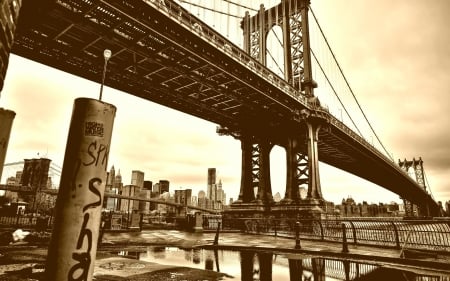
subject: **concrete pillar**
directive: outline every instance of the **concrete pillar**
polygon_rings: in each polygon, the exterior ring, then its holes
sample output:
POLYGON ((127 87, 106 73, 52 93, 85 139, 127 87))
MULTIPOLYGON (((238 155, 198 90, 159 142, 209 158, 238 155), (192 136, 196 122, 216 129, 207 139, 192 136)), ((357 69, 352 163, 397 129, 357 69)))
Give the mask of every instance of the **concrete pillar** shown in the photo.
POLYGON ((113 105, 92 99, 80 98, 75 100, 66 148, 62 171, 59 191, 56 203, 55 220, 46 263, 45 280, 51 281, 72 280, 92 280, 95 259, 101 218, 101 211, 106 181, 106 171, 113 125, 116 109, 113 105))
POLYGON ((4 162, 6 157, 7 149, 8 145, 13 121, 15 116, 15 112, 7 109, 0 108, 0 180, 2 175, 4 162))

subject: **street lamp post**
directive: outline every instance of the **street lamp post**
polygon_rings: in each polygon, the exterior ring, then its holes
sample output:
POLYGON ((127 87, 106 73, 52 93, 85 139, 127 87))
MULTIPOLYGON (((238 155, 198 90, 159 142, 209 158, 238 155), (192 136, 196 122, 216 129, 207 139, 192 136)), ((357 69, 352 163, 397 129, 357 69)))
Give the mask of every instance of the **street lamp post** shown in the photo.
POLYGON ((99 99, 101 102, 102 98, 102 95, 105 78, 107 65, 108 60, 111 58, 112 53, 109 49, 105 49, 103 53, 104 59, 104 66, 103 70, 102 81, 100 89, 99 99))

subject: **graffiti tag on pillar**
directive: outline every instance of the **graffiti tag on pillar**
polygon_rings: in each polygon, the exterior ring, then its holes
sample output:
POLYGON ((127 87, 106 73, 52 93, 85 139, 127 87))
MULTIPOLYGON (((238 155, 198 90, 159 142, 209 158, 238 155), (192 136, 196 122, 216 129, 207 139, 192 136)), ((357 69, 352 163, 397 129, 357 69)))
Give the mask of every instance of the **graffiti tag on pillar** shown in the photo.
POLYGON ((87 247, 86 251, 80 253, 76 252, 72 253, 72 258, 78 262, 69 270, 68 277, 68 281, 82 281, 87 280, 89 270, 91 263, 92 236, 92 231, 89 229, 87 227, 90 217, 89 213, 85 213, 88 209, 95 208, 101 206, 102 200, 101 192, 96 187, 102 183, 101 179, 97 178, 92 178, 89 182, 89 190, 98 197, 98 200, 92 203, 86 204, 83 208, 84 217, 83 219, 83 223, 81 227, 77 242, 76 250, 80 250, 85 244, 87 241, 87 247), (75 273, 79 276, 74 277, 75 273))
MULTIPOLYGON (((98 187, 102 184, 102 180, 98 177, 89 179, 88 186, 89 191, 96 196, 96 201, 86 204, 82 209, 84 214, 83 221, 79 234, 76 247, 76 250, 80 251, 83 247, 87 249, 83 252, 73 252, 72 257, 77 263, 70 268, 68 275, 68 281, 87 281, 92 260, 91 256, 92 242, 92 230, 87 227, 90 219, 90 215, 87 210, 99 207, 102 205, 102 194, 98 187)), ((102 166, 107 164, 109 149, 108 145, 105 145, 94 140, 88 145, 87 154, 89 157, 88 161, 84 161, 78 160, 76 164, 73 177, 74 179, 72 189, 76 189, 75 179, 76 180, 82 164, 86 167, 89 166, 102 166)), ((82 184, 78 184, 78 187, 82 187, 82 184)))
POLYGON ((68 281, 80 281, 87 280, 90 266, 91 262, 91 258, 90 253, 92 246, 92 231, 86 228, 87 224, 89 220, 89 213, 85 213, 83 222, 77 242, 77 250, 81 249, 84 243, 85 237, 87 241, 87 248, 86 252, 78 253, 73 253, 72 258, 79 262, 73 266, 69 271, 68 281), (74 277, 74 273, 79 273, 79 277, 74 277))
POLYGON ((89 161, 91 162, 83 163, 86 166, 94 165, 97 166, 99 162, 100 157, 101 159, 100 165, 108 164, 107 163, 109 152, 109 148, 107 145, 101 144, 97 144, 97 141, 94 141, 89 144, 88 149, 88 154, 92 159, 89 161))
POLYGON ((104 125, 103 123, 95 122, 85 122, 85 136, 92 136, 103 137, 104 133, 104 125))
POLYGON ((91 208, 95 208, 99 206, 101 206, 102 202, 101 192, 97 189, 96 184, 99 185, 102 183, 101 179, 97 178, 92 178, 94 179, 89 180, 89 190, 96 195, 97 195, 98 199, 98 200, 83 207, 83 212, 91 208))

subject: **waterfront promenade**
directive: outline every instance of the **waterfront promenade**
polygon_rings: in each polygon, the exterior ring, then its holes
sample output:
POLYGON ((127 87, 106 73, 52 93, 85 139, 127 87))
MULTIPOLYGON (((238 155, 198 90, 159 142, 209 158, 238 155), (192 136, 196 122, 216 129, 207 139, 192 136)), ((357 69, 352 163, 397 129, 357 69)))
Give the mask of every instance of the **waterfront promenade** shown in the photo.
MULTIPOLYGON (((176 247, 187 249, 201 248, 240 251, 268 252, 289 257, 294 259, 313 258, 344 259, 356 262, 369 263, 387 267, 392 267, 420 274, 432 273, 450 277, 450 255, 440 254, 400 258, 401 250, 382 248, 377 247, 348 245, 349 253, 342 253, 342 243, 323 242, 300 240, 301 249, 295 249, 296 242, 293 238, 288 238, 238 233, 221 233, 218 240, 218 244, 214 246, 215 233, 190 233, 173 230, 153 230, 140 232, 115 232, 105 233, 102 244, 98 249, 94 272, 95 280, 220 280, 221 276, 233 276, 233 272, 225 272, 221 273, 209 270, 191 269, 187 263, 181 264, 162 264, 137 260, 136 257, 132 258, 125 253, 147 252, 149 246, 176 247), (121 252, 126 254, 117 255, 121 252), (203 279, 198 279, 201 275, 203 279)), ((42 273, 46 255, 46 244, 36 245, 18 243, 20 244, 0 247, 0 252, 4 255, 0 259, 0 280, 31 280, 29 279, 11 279, 11 277, 25 272, 34 273, 37 280, 42 273)), ((240 268, 235 268, 235 272, 239 272, 240 268)))

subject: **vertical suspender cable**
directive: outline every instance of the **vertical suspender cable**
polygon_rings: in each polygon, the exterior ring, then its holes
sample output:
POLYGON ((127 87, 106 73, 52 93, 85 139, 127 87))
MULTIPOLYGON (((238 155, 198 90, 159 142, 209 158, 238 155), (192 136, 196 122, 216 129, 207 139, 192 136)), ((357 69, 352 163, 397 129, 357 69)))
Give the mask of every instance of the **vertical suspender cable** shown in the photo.
MULTIPOLYGON (((229 30, 230 18, 231 17, 227 16, 227 24, 226 35, 228 39, 229 37, 229 30)), ((230 4, 231 3, 227 2, 227 13, 230 14, 230 4)))
MULTIPOLYGON (((215 27, 215 20, 216 18, 213 14, 212 18, 213 22, 213 27, 215 27)), ((216 11, 216 1, 213 1, 213 10, 216 11)))

